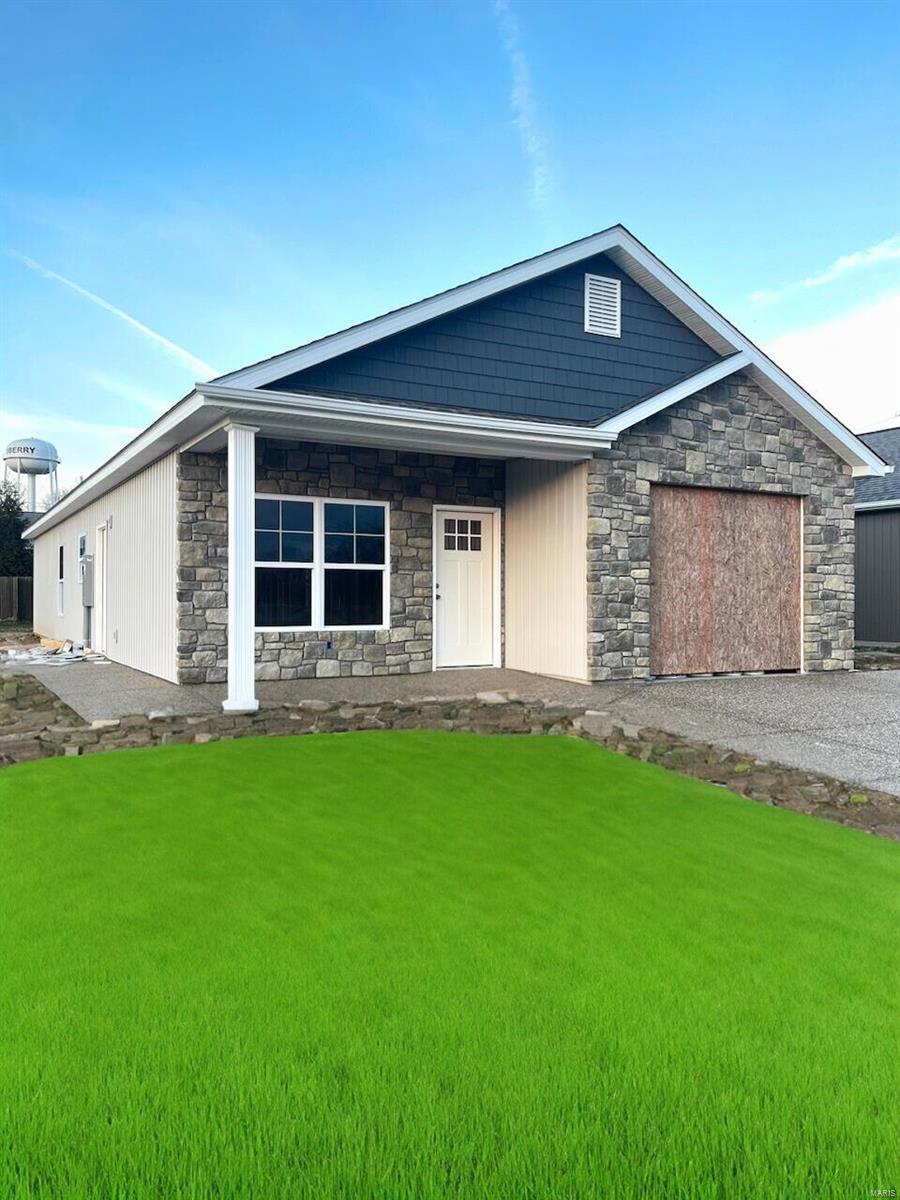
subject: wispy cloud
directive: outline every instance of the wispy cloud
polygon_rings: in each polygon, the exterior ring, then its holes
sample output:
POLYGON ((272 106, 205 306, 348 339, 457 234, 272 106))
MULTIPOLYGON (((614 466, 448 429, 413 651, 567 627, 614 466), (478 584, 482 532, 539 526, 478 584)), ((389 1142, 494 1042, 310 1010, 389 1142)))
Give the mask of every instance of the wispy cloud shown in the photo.
POLYGON ((791 294, 825 285, 851 272, 876 266, 894 260, 900 259, 900 236, 894 236, 866 249, 853 252, 838 258, 823 270, 796 283, 788 284, 776 289, 758 291, 751 294, 750 301, 759 304, 774 303, 791 294))
POLYGON ((212 366, 109 302, 75 282, 53 271, 37 261, 12 249, 10 254, 30 270, 49 280, 54 281, 66 287, 124 322, 147 338, 161 346, 166 351, 204 377, 209 378, 221 373, 212 366))
POLYGON ((136 436, 140 429, 132 426, 101 422, 93 422, 58 414, 37 413, 21 411, 18 406, 14 409, 0 408, 0 426, 14 435, 28 433, 35 434, 74 433, 116 438, 124 441, 136 436))
POLYGON ((900 421, 898 398, 900 394, 900 348, 896 334, 900 324, 900 295, 898 291, 818 324, 784 334, 765 345, 767 353, 851 428, 856 431, 889 426, 900 421))
POLYGON ((172 402, 162 401, 138 384, 116 373, 103 370, 93 369, 86 372, 86 378, 91 385, 119 400, 143 407, 156 414, 165 410, 172 402))
POLYGON ((494 0, 494 7, 502 42, 512 73, 512 84, 509 103, 522 148, 530 167, 530 203, 540 213, 546 216, 553 192, 553 181, 546 140, 542 131, 535 101, 530 63, 522 45, 519 22, 508 0, 494 0))

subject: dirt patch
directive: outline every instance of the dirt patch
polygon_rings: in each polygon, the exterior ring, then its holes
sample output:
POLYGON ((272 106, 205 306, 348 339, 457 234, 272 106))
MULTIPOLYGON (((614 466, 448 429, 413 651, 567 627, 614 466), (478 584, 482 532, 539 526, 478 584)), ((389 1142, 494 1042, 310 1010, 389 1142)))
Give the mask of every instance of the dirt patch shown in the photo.
POLYGON ((4 625, 0 622, 0 652, 12 649, 21 649, 40 645, 40 640, 32 631, 17 625, 4 625))

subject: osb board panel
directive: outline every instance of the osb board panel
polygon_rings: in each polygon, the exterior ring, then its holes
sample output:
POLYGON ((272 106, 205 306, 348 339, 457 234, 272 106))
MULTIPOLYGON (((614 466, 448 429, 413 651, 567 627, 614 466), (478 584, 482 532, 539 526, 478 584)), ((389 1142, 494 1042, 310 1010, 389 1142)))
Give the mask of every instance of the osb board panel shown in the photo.
POLYGON ((797 497, 702 488, 653 486, 651 494, 651 672, 656 675, 799 669, 801 664, 800 559, 801 552, 800 501, 797 497))

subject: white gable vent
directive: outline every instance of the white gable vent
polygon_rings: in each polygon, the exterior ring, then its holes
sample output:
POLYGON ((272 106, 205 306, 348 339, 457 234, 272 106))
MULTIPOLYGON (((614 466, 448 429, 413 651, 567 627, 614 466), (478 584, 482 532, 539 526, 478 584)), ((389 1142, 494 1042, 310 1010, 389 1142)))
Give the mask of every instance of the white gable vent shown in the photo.
POLYGON ((593 334, 612 337, 621 337, 621 280, 589 274, 585 274, 585 285, 584 326, 585 331, 593 334))

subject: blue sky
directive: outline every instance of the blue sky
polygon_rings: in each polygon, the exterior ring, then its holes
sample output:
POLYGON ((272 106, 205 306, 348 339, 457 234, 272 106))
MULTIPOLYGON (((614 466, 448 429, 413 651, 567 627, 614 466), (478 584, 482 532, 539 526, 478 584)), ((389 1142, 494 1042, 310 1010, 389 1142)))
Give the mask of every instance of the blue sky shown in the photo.
POLYGON ((223 372, 621 221, 857 430, 894 423, 900 410, 900 7, 895 3, 545 3, 535 0, 202 3, 4 2, 0 70, 0 290, 0 439, 28 433, 55 439, 63 458, 63 482, 72 483, 209 372, 223 372))

